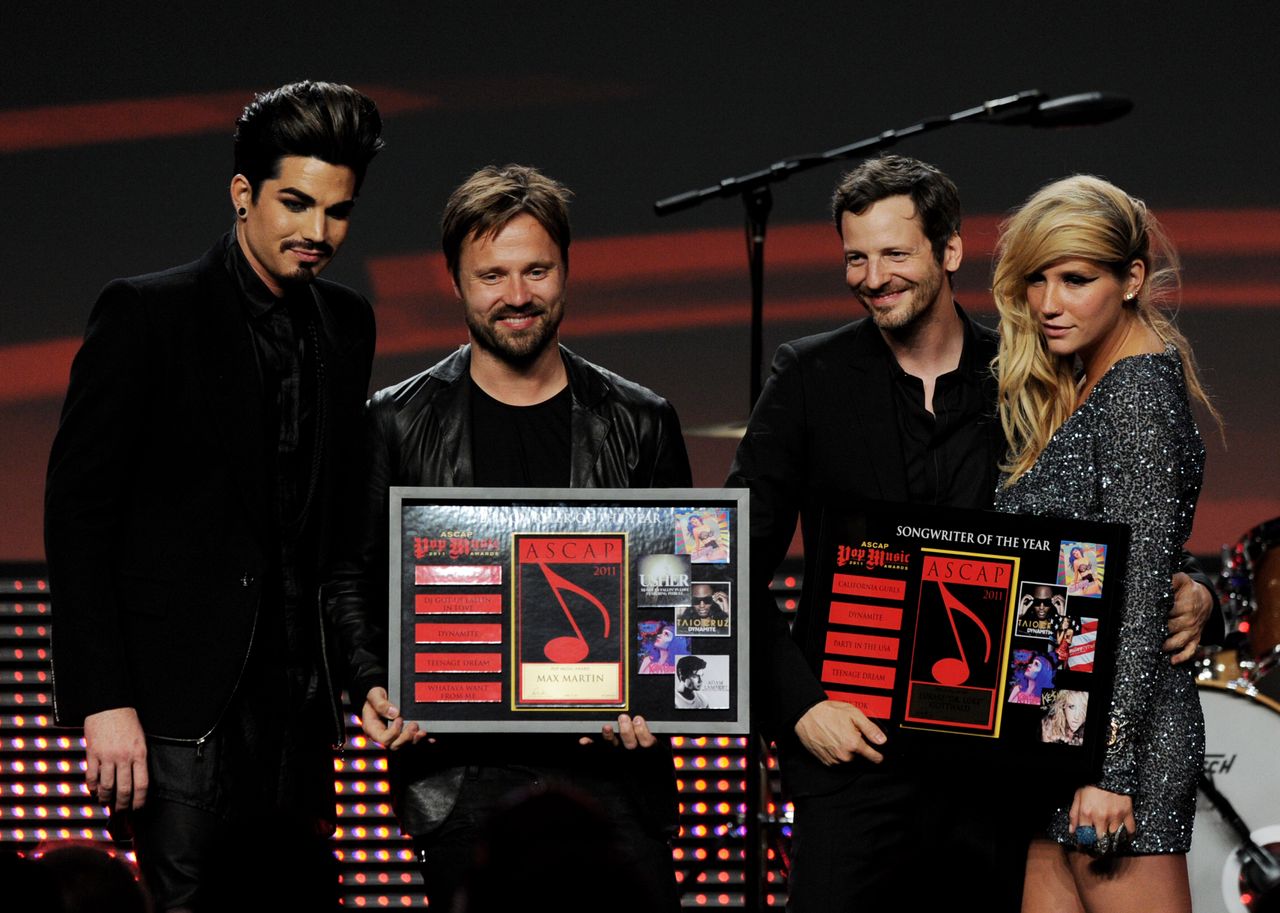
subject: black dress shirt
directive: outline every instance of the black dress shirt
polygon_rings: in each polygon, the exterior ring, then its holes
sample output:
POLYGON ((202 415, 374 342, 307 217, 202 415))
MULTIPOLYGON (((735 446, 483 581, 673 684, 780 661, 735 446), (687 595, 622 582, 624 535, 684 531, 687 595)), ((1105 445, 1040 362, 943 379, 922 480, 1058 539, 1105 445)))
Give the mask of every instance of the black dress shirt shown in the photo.
POLYGON ((914 503, 969 507, 990 505, 992 494, 987 483, 989 469, 1001 456, 992 445, 994 439, 982 421, 993 409, 982 383, 986 367, 980 363, 979 344, 972 322, 964 320, 965 338, 958 368, 936 378, 931 412, 925 409, 923 380, 902 370, 886 345, 885 350, 886 367, 892 379, 894 408, 901 441, 909 500, 914 503))
POLYGON ((266 574, 254 642, 241 691, 266 711, 288 718, 313 703, 319 687, 319 673, 313 658, 319 655, 318 632, 306 594, 301 592, 298 571, 299 538, 308 512, 321 457, 316 446, 323 415, 318 403, 324 367, 318 358, 317 317, 314 297, 309 284, 288 285, 282 298, 272 294, 250 265, 233 233, 229 235, 225 262, 240 291, 246 322, 254 348, 262 398, 262 458, 266 467, 268 516, 273 541, 268 550, 279 558, 266 574))

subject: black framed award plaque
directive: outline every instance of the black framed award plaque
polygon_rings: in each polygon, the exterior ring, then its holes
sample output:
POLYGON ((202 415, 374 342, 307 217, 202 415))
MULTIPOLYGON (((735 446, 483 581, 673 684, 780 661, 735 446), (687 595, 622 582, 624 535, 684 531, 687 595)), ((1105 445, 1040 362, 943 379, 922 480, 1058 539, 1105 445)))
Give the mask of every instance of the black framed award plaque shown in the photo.
POLYGON ((749 730, 748 603, 749 521, 745 489, 497 489, 395 487, 391 488, 389 609, 390 693, 403 715, 432 732, 595 732, 624 713, 643 716, 652 730, 659 733, 744 734, 749 730))
POLYGON ((855 705, 887 732, 887 755, 934 759, 992 754, 1031 759, 1055 769, 1086 775, 1099 764, 1106 736, 1128 541, 1127 525, 915 505, 863 502, 829 505, 824 512, 819 549, 808 561, 801 611, 795 633, 828 697, 855 705))

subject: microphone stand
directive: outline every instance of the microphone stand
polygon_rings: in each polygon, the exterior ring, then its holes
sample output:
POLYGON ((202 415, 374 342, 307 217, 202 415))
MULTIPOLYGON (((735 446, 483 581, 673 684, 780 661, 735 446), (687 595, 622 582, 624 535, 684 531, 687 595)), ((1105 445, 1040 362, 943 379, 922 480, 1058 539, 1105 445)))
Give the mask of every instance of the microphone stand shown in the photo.
MULTIPOLYGON (((727 177, 712 185, 659 200, 654 205, 655 213, 661 217, 698 206, 712 199, 740 196, 744 203, 751 290, 749 414, 762 390, 764 248, 768 221, 773 201, 771 186, 796 173, 850 157, 866 157, 910 137, 967 122, 1007 124, 1035 124, 1038 111, 1052 117, 1056 106, 1058 123, 1088 123, 1125 114, 1131 106, 1124 100, 1110 100, 1093 93, 1047 102, 1045 94, 1037 90, 1025 90, 947 115, 931 117, 906 127, 886 130, 876 135, 817 154, 803 155, 775 162, 768 167, 736 177, 727 177), (1112 106, 1105 115, 1087 115, 1082 119, 1073 119, 1077 108, 1096 111, 1099 101, 1112 106)), ((762 741, 754 730, 747 737, 744 777, 744 909, 753 913, 764 908, 762 789, 767 784, 762 769, 762 741)))
POLYGON ((1037 90, 1025 90, 1016 94, 988 101, 949 115, 930 117, 907 127, 886 130, 876 135, 820 153, 803 155, 776 162, 765 168, 736 177, 727 177, 715 184, 659 200, 654 205, 655 214, 664 216, 695 207, 711 199, 741 196, 746 210, 746 232, 752 296, 751 320, 750 393, 749 409, 755 405, 761 391, 763 307, 764 249, 768 218, 772 207, 772 185, 800 172, 843 159, 866 156, 896 144, 900 140, 965 122, 1016 120, 1033 112, 1046 96, 1037 90))

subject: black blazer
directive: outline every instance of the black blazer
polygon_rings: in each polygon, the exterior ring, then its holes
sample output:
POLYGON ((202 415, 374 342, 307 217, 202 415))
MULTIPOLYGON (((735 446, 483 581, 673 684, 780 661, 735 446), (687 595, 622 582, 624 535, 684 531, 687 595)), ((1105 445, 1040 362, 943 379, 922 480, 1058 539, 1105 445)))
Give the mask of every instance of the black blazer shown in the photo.
MULTIPOLYGON (((812 555, 819 537, 822 507, 834 496, 904 502, 909 499, 886 344, 874 324, 866 318, 836 330, 786 343, 777 350, 768 379, 735 457, 726 485, 751 489, 751 557, 753 673, 753 710, 768 735, 778 741, 788 786, 795 795, 822 794, 843 785, 860 768, 856 762, 828 769, 809 753, 794 734, 794 724, 812 706, 827 697, 801 650, 806 612, 800 611, 794 640, 768 586, 793 537, 799 515, 806 555, 812 555)), ((985 440, 992 449, 983 490, 993 493, 999 477, 995 462, 1004 445, 994 408, 996 383, 986 368, 996 351, 997 334, 965 318, 967 339, 962 368, 979 374, 991 411, 983 420, 985 440)))
MULTIPOLYGON (((231 697, 249 651, 265 574, 279 558, 269 552, 270 507, 262 442, 262 393, 253 344, 234 279, 224 266, 225 237, 199 261, 159 273, 114 281, 103 290, 91 313, 83 344, 73 363, 68 393, 50 459, 46 488, 45 537, 55 614, 52 626, 55 714, 59 724, 80 725, 86 715, 116 707, 134 706, 148 735, 195 740, 211 732, 231 697)), ((311 286, 318 316, 322 468, 312 483, 299 551, 299 575, 319 626, 318 581, 330 535, 332 490, 354 450, 374 347, 373 312, 361 295, 321 279, 311 286)), ((341 716, 330 680, 336 742, 341 737, 341 716)))

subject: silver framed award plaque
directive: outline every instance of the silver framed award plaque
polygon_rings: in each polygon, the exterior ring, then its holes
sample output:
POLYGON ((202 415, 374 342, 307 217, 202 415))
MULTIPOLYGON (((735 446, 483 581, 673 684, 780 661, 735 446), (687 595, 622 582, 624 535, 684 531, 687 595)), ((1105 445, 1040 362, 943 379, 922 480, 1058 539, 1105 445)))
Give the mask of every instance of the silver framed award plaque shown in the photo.
POLYGON ((390 503, 389 636, 391 697, 407 720, 417 721, 430 732, 595 732, 624 713, 643 716, 652 732, 744 735, 749 730, 748 497, 743 489, 509 489, 392 487, 390 503))

